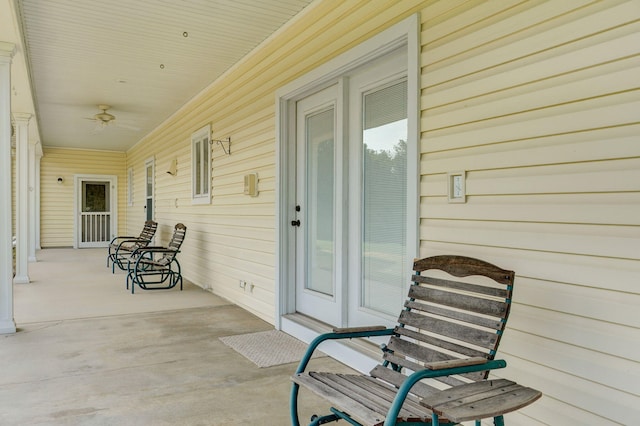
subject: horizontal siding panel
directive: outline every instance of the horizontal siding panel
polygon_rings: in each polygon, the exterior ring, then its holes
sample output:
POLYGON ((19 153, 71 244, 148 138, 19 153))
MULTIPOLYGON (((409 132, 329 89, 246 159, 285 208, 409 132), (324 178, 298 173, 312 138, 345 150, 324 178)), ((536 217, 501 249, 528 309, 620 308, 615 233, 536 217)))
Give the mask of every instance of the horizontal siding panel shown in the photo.
POLYGON ((617 128, 600 129, 577 134, 569 134, 555 135, 538 139, 478 147, 466 148, 455 151, 445 151, 437 153, 423 154, 421 158, 421 166, 426 174, 443 173, 460 170, 479 170, 536 166, 556 164, 561 164, 632 158, 640 157, 640 149, 637 143, 637 135, 640 130, 640 124, 617 128))
POLYGON ((640 216, 637 212, 640 208, 640 192, 632 193, 580 194, 565 195, 557 194, 498 196, 469 196, 466 204, 448 204, 446 197, 434 197, 424 198, 421 202, 421 210, 428 214, 429 218, 446 218, 458 220, 470 220, 524 222, 540 222, 636 226, 640 225, 640 216))
MULTIPOLYGON (((549 108, 538 114, 528 114, 529 116, 495 119, 491 126, 476 126, 470 129, 461 129, 455 132, 447 131, 427 132, 423 133, 422 152, 428 153, 467 147, 546 137, 550 136, 619 126, 636 125, 640 122, 640 102, 636 101, 638 94, 621 94, 625 99, 618 104, 601 106, 595 101, 589 101, 581 102, 579 106, 549 108)), ((428 127, 428 120, 424 119, 424 125, 428 127)))
MULTIPOLYGON (((451 81, 473 74, 500 67, 504 64, 510 68, 516 60, 532 60, 533 56, 538 55, 537 60, 542 60, 559 52, 574 51, 592 44, 600 43, 620 36, 637 32, 637 27, 632 23, 640 17, 640 9, 637 2, 630 1, 620 6, 607 8, 602 12, 576 19, 565 15, 558 20, 554 29, 547 26, 529 27, 528 34, 498 40, 497 46, 486 46, 483 50, 471 49, 462 54, 446 60, 440 59, 435 65, 431 65, 428 54, 423 54, 423 74, 428 74, 430 81, 434 84, 451 81), (626 22, 620 22, 621 15, 625 17, 626 22)), ((546 5, 543 7, 557 7, 554 5, 546 5)))
POLYGON ((606 258, 615 258, 640 260, 640 227, 614 227, 607 225, 587 225, 485 221, 471 220, 467 221, 461 220, 455 221, 428 219, 421 222, 420 233, 428 240, 472 245, 476 246, 486 244, 489 240, 492 246, 497 247, 557 253, 571 253, 575 255, 596 256, 606 258))
MULTIPOLYGON (((463 0, 457 1, 435 2, 422 10, 422 25, 421 37, 423 49, 428 49, 430 52, 447 41, 451 43, 471 32, 475 33, 480 28, 499 25, 501 21, 510 22, 508 18, 539 3, 539 1, 505 0, 499 2, 468 1, 463 0)), ((486 40, 475 40, 473 45, 479 45, 496 37, 491 36, 486 40)), ((463 45, 460 50, 466 50, 463 45)))
MULTIPOLYGON (((559 287, 554 287, 553 283, 563 283, 587 290, 585 300, 589 300, 588 309, 577 307, 578 311, 574 313, 596 319, 613 322, 623 325, 628 324, 628 311, 615 311, 600 309, 596 299, 605 295, 611 295, 613 304, 620 302, 623 307, 625 294, 638 295, 637 278, 640 274, 640 265, 638 261, 612 258, 604 258, 554 253, 507 249, 491 246, 489 241, 484 246, 475 246, 436 241, 421 240, 420 252, 427 255, 451 254, 481 258, 489 262, 516 271, 518 283, 525 279, 535 280, 533 285, 545 286, 547 299, 531 304, 544 307, 544 303, 555 303, 553 298, 548 298, 549 294, 559 291, 559 287)), ((525 290, 519 289, 516 298, 520 297, 525 290)), ((563 304, 568 303, 560 300, 556 302, 563 304)), ((566 296, 571 298, 573 293, 566 296)))
MULTIPOLYGON (((514 303, 509 319, 508 328, 539 336, 556 341, 625 359, 632 362, 636 362, 637 355, 640 351, 640 340, 638 336, 638 330, 632 326, 621 327, 608 321, 602 321, 555 310, 558 306, 540 307, 530 306, 529 301, 523 297, 517 297, 519 302, 514 303)), ((520 294, 520 288, 526 286, 536 286, 535 282, 531 280, 517 280, 516 295, 520 294)), ((541 288, 540 293, 545 290, 541 288)), ((612 365, 616 365, 615 361, 612 365)))
POLYGON ((565 52, 561 55, 537 61, 530 61, 523 63, 516 69, 495 70, 493 74, 480 76, 476 78, 445 85, 436 84, 431 74, 425 74, 421 100, 424 112, 436 108, 489 94, 497 97, 501 92, 503 98, 507 99, 510 94, 504 92, 509 88, 517 94, 520 87, 528 87, 534 84, 545 86, 552 78, 563 80, 565 76, 578 72, 587 75, 592 75, 598 66, 603 72, 611 69, 618 70, 629 60, 633 65, 639 52, 640 35, 636 34, 624 35, 617 39, 604 41, 598 44, 565 52))
MULTIPOLYGON (((563 164, 523 168, 514 168, 497 170, 467 171, 466 178, 466 195, 494 195, 588 193, 613 192, 629 192, 640 191, 640 157, 637 158, 589 163, 563 164)), ((426 196, 447 196, 447 174, 425 176, 422 181, 422 194, 426 196)))
MULTIPOLYGON (((467 179, 467 193, 480 195, 511 194, 527 194, 592 193, 635 192, 640 191, 640 156, 637 158, 604 162, 567 165, 532 167, 522 170, 501 170, 497 171, 472 173, 467 179)), ((637 208, 640 214, 640 204, 637 208)))
POLYGON ((585 6, 582 0, 564 1, 561 6, 537 1, 523 2, 509 2, 473 9, 452 19, 452 28, 444 27, 449 21, 442 25, 429 28, 421 33, 424 46, 429 48, 429 55, 422 62, 427 66, 433 66, 452 57, 461 56, 470 51, 481 52, 499 47, 498 43, 514 39, 518 40, 526 35, 534 27, 539 29, 544 25, 559 15, 569 13, 576 9, 585 6), (513 26, 513 20, 522 20, 526 22, 526 26, 513 26), (456 29, 462 24, 467 24, 466 28, 456 29), (438 39, 438 43, 431 42, 438 39))
MULTIPOLYGON (((503 377, 542 391, 544 395, 542 400, 522 410, 528 412, 536 411, 536 418, 547 424, 554 425, 593 424, 614 426, 634 424, 635 410, 628 408, 634 406, 636 397, 627 393, 619 392, 614 389, 591 382, 566 373, 561 370, 556 370, 515 357, 503 351, 502 356, 507 362, 507 369, 495 371, 494 377, 503 377), (547 399, 553 399, 560 405, 555 412, 546 412, 547 399), (582 412, 579 407, 583 408, 582 412)), ((507 337, 503 343, 509 345, 507 337)), ((539 361, 544 362, 548 356, 539 361)))
MULTIPOLYGON (((513 93, 506 99, 499 98, 495 100, 486 96, 474 100, 472 105, 470 100, 465 100, 463 105, 453 104, 444 111, 436 114, 428 114, 425 123, 429 127, 422 130, 437 130, 459 125, 478 122, 490 119, 494 117, 511 116, 556 106, 608 96, 612 93, 631 92, 627 81, 634 80, 640 73, 640 58, 636 58, 636 66, 624 65, 625 69, 590 78, 584 78, 579 74, 572 74, 564 77, 559 81, 545 81, 540 84, 532 84, 527 87, 527 92, 522 94, 513 93), (551 99, 554 105, 549 105, 551 99)), ((606 102, 606 99, 598 99, 599 102, 606 102)), ((636 91, 640 89, 640 80, 636 91)), ((520 88, 519 93, 525 89, 520 88)))
POLYGON ((520 332, 516 330, 510 330, 509 334, 501 343, 501 349, 510 355, 523 359, 533 359, 544 360, 546 368, 561 371, 581 379, 594 382, 604 387, 609 387, 621 391, 616 393, 640 396, 640 387, 634 379, 640 374, 638 363, 570 345, 563 342, 551 340, 543 336, 537 336, 520 332))

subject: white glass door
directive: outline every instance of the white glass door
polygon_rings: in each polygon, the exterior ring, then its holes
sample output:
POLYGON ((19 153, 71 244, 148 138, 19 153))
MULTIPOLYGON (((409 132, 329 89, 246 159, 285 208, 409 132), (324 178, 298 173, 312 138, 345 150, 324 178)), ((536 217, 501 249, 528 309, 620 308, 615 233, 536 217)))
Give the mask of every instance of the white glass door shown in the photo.
POLYGON ((296 227, 296 311, 308 315, 335 326, 342 326, 342 284, 341 249, 338 244, 342 239, 342 209, 339 201, 341 174, 337 153, 341 151, 341 138, 337 131, 340 127, 340 106, 337 101, 338 84, 297 102, 296 109, 297 165, 296 170, 297 193, 296 198, 297 220, 291 224, 296 227))
POLYGON ((409 138, 408 87, 406 67, 406 52, 397 51, 349 73, 336 84, 296 102, 296 218, 292 224, 296 233, 296 311, 332 325, 341 327, 380 324, 392 325, 402 307, 410 281, 411 261, 416 252, 417 210, 409 207, 416 196, 416 169, 409 173, 409 159, 416 161, 416 140, 409 138))

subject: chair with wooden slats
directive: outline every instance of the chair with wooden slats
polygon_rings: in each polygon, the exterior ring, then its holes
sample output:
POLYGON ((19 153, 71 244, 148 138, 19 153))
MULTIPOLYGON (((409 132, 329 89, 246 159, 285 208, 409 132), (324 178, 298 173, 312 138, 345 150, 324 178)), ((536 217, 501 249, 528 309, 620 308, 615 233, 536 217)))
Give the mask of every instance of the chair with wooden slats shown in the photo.
POLYGON ((180 263, 178 262, 177 255, 186 236, 186 225, 179 223, 175 225, 173 234, 170 241, 166 247, 154 246, 143 247, 136 250, 132 255, 134 260, 129 263, 126 286, 128 290, 131 283, 131 292, 134 293, 136 285, 145 290, 152 290, 169 289, 174 287, 180 282, 180 290, 184 289, 180 263))
MULTIPOLYGON (((342 419, 353 425, 432 425, 433 412, 420 402, 443 389, 486 380, 490 370, 505 367, 506 361, 494 359, 509 315, 515 273, 483 261, 462 256, 435 256, 414 261, 414 274, 408 296, 395 328, 389 329, 382 327, 338 329, 318 337, 311 343, 294 376, 290 403, 292 424, 299 426, 297 403, 300 386, 308 389, 329 401, 333 406, 327 415, 312 417, 310 425, 314 426, 342 419), (324 340, 366 337, 391 335, 387 344, 382 346, 383 362, 366 375, 305 371, 313 352, 324 340)), ((435 421, 441 424, 455 424, 441 414, 435 421)))
POLYGON ((107 268, 111 261, 112 273, 114 273, 116 265, 120 270, 127 270, 129 261, 133 252, 140 248, 148 246, 154 237, 157 227, 157 222, 150 220, 145 222, 143 229, 138 237, 132 236, 118 236, 112 239, 108 247, 107 268))

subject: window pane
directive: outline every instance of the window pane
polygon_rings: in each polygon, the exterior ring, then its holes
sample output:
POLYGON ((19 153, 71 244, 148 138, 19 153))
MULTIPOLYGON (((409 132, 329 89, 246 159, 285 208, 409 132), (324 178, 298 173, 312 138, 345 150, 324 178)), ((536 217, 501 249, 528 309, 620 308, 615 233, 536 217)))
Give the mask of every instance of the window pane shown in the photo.
POLYGON ((202 194, 207 194, 209 191, 209 180, 210 182, 209 175, 209 143, 208 138, 203 139, 202 148, 202 194))
POLYGON ((308 191, 307 196, 306 228, 307 252, 307 273, 306 288, 329 295, 333 295, 334 263, 334 108, 306 117, 306 146, 307 158, 306 163, 308 191))
POLYGON ((362 211, 362 272, 361 305, 374 310, 395 315, 403 300, 408 268, 405 264, 407 255, 406 231, 407 227, 407 146, 407 82, 401 82, 364 95, 363 104, 363 178, 362 211))
POLYGON ((102 183, 83 182, 84 187, 83 196, 83 205, 82 212, 104 212, 108 211, 108 184, 102 183))
POLYGON ((202 177, 201 175, 202 171, 201 154, 201 142, 196 142, 194 150, 195 152, 194 170, 195 170, 195 195, 199 195, 202 193, 201 184, 202 177))

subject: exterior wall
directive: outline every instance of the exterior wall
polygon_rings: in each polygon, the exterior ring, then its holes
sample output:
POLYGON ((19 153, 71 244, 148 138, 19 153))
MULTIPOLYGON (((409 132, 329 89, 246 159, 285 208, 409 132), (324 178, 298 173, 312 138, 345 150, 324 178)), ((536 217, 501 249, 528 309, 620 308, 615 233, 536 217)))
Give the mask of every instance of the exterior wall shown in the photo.
POLYGON ((79 174, 114 175, 118 177, 118 234, 123 235, 126 228, 126 153, 117 152, 53 148, 44 148, 41 163, 41 247, 73 247, 74 239, 74 175, 79 174), (57 184, 57 177, 63 177, 64 181, 62 185, 57 184))
MULTIPOLYGON (((501 349, 510 366, 501 374, 544 391, 545 399, 523 411, 543 424, 631 424, 637 421, 638 388, 640 342, 638 338, 639 316, 631 313, 640 305, 638 285, 640 274, 640 114, 639 95, 640 3, 631 1, 579 2, 491 2, 455 8, 457 2, 440 2, 422 12, 422 177, 421 222, 422 254, 453 253, 480 257, 517 271, 512 317, 501 349), (467 204, 448 204, 446 172, 467 170, 467 204)), ((524 425, 532 422, 520 414, 512 416, 524 425)))
POLYGON ((169 231, 177 221, 185 223, 188 229, 180 260, 186 277, 196 284, 209 289, 274 324, 275 306, 275 90, 369 37, 380 30, 419 10, 418 2, 391 4, 380 2, 328 2, 313 3, 302 17, 295 19, 224 76, 214 83, 127 153, 128 166, 134 166, 136 205, 128 210, 132 233, 144 219, 144 212, 136 207, 142 205, 144 193, 137 180, 143 175, 145 158, 156 156, 156 218, 164 235, 163 242, 168 239, 169 231), (213 138, 223 139, 231 136, 231 156, 226 156, 218 144, 212 146, 212 201, 210 205, 191 205, 190 134, 211 122, 213 138), (260 196, 254 198, 243 195, 243 175, 250 172, 258 172, 260 196), (173 158, 178 158, 178 174, 173 177, 163 172, 173 158), (239 279, 254 284, 252 293, 239 288, 239 279))
MULTIPOLYGON (((144 161, 155 157, 156 210, 160 242, 166 242, 175 223, 182 222, 189 227, 180 260, 187 279, 226 298, 270 322, 275 322, 275 90, 413 13, 421 12, 422 42, 420 249, 422 256, 444 253, 463 254, 487 260, 517 272, 513 314, 500 352, 510 363, 502 375, 544 391, 544 399, 508 417, 509 424, 632 424, 638 403, 639 321, 632 309, 640 304, 637 284, 640 273, 640 159, 638 99, 639 5, 637 1, 418 1, 386 2, 316 2, 127 153, 127 167, 134 167, 134 205, 127 208, 128 233, 139 231, 144 218, 144 161), (211 205, 191 205, 190 134, 210 122, 214 138, 232 138, 230 157, 214 143, 211 205), (446 173, 467 170, 467 203, 448 204, 446 173), (243 195, 243 174, 258 172, 260 196, 253 198, 243 195), (179 163, 176 177, 164 173, 173 158, 179 163), (254 283, 253 293, 239 288, 238 279, 254 283)), ((51 156, 45 151, 42 182, 55 181, 44 169, 51 156)))

